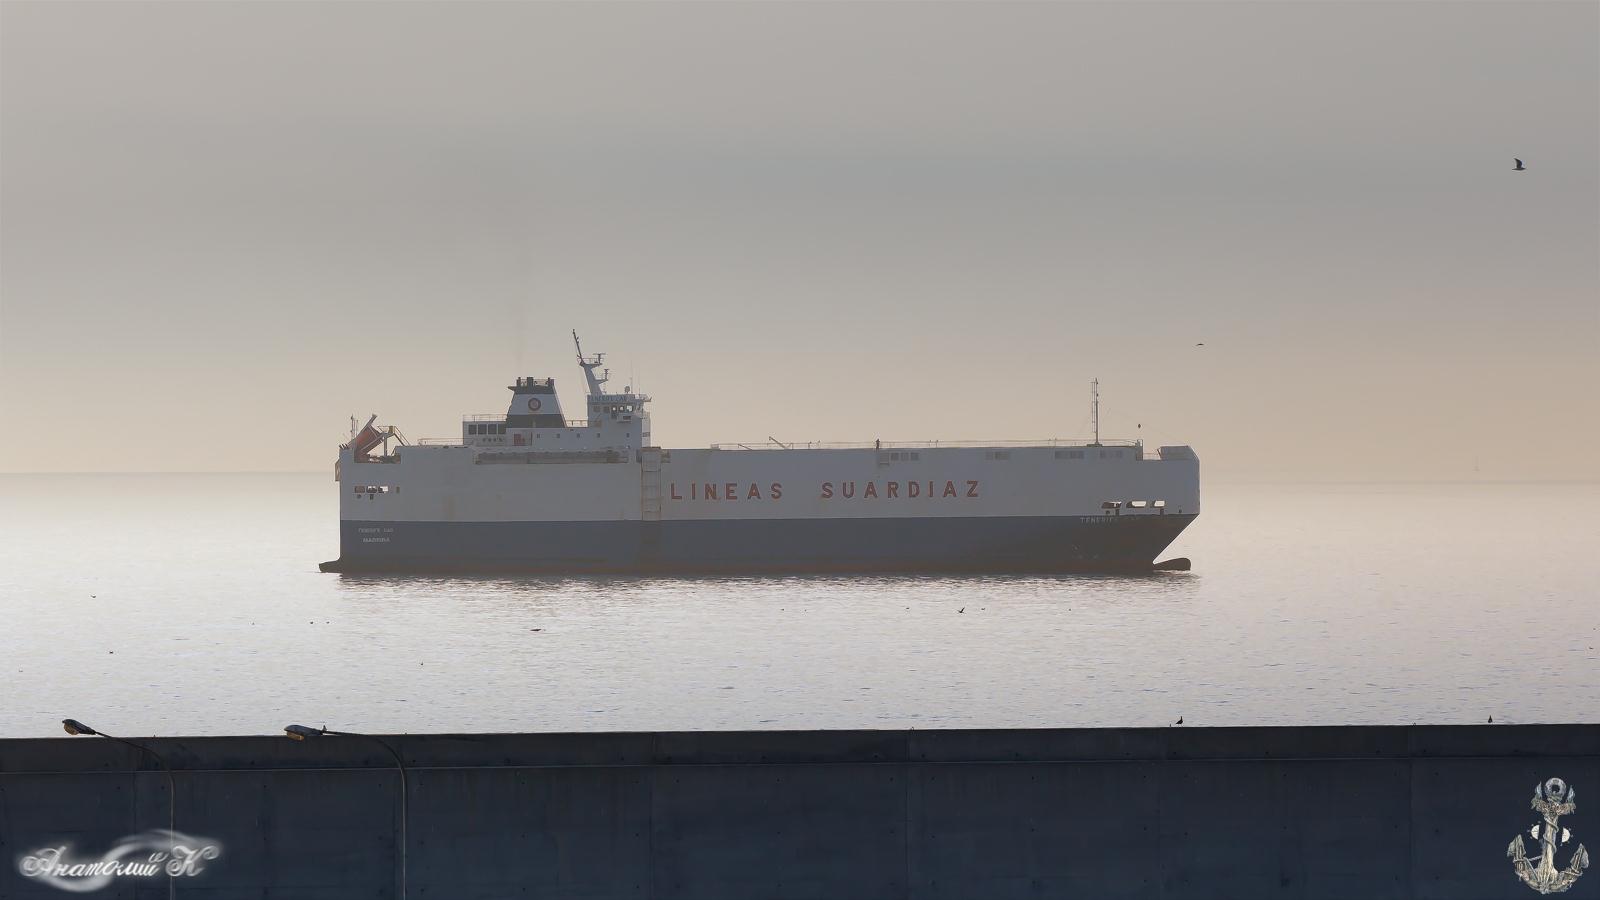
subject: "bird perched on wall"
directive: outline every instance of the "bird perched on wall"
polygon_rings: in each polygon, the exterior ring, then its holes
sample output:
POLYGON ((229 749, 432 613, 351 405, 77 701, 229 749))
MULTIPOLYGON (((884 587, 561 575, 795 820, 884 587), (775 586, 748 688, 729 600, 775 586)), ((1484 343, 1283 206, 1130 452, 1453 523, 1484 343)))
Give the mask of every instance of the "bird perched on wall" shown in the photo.
POLYGON ((1526 168, 1523 162, 1520 158, 1514 158, 1514 171, 1526 171, 1526 168))
POLYGON ((1178 720, 1174 724, 1175 726, 1179 726, 1183 725, 1184 720, 1181 715, 1178 720))

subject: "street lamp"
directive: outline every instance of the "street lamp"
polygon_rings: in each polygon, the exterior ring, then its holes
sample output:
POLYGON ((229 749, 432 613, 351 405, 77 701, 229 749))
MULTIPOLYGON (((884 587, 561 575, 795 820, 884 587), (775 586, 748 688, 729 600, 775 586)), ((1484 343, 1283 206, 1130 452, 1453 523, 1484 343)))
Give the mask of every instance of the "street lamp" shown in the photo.
MULTIPOLYGON (((169 826, 168 830, 169 844, 169 860, 176 859, 175 846, 176 837, 175 814, 176 803, 175 782, 172 769, 162 755, 145 745, 96 730, 75 719, 67 718, 62 720, 62 726, 66 733, 73 736, 99 736, 139 750, 155 758, 164 770, 169 792, 169 826)), ((175 880, 172 868, 166 866, 168 875, 168 898, 175 897, 175 880)))
POLYGON ((383 747, 395 761, 400 778, 400 809, 398 886, 400 900, 406 900, 408 794, 407 773, 403 760, 396 750, 386 741, 376 736, 368 734, 309 727, 304 725, 292 724, 284 727, 284 732, 289 739, 300 742, 329 735, 336 736, 363 738, 374 742, 383 747))

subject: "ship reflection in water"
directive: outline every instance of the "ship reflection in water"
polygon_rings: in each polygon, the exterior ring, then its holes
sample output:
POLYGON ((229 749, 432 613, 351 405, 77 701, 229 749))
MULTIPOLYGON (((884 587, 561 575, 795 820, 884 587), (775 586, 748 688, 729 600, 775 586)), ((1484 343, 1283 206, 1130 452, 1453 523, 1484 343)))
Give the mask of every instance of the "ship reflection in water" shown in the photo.
POLYGON ((1592 677, 1600 658, 1586 557, 1600 485, 1210 486, 1206 513, 1168 552, 1195 559, 1195 571, 1131 576, 490 577, 450 578, 319 574, 312 561, 327 558, 339 539, 327 475, 0 476, 0 657, 7 669, 8 702, 0 707, 0 735, 54 735, 63 712, 94 711, 93 723, 115 734, 270 733, 291 720, 371 732, 783 728, 1164 725, 1184 716, 1187 725, 1578 721, 1600 719, 1592 677))

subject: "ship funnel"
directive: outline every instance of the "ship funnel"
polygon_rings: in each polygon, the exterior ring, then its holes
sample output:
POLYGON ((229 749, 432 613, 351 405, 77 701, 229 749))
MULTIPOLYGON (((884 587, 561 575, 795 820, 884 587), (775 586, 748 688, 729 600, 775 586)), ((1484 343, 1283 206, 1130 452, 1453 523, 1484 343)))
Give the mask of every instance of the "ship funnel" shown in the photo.
POLYGON ((564 427, 566 423, 555 390, 554 379, 528 377, 517 379, 515 384, 507 387, 514 393, 506 415, 506 423, 509 428, 548 427, 564 427))

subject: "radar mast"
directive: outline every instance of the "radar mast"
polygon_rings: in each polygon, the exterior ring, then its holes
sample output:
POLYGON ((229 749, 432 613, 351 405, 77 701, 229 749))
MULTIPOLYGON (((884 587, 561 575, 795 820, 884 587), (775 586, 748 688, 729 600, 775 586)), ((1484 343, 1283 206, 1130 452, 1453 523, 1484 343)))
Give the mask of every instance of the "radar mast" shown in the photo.
POLYGON ((578 363, 584 370, 589 395, 596 396, 603 394, 602 386, 609 378, 609 369, 605 369, 600 376, 596 376, 594 370, 603 364, 605 353, 598 353, 591 357, 584 357, 577 332, 573 330, 572 334, 574 339, 578 363))

